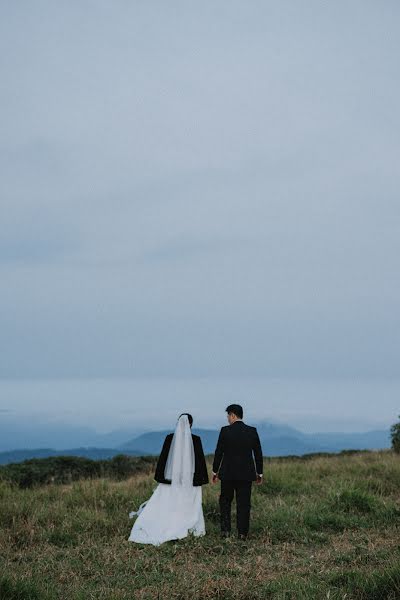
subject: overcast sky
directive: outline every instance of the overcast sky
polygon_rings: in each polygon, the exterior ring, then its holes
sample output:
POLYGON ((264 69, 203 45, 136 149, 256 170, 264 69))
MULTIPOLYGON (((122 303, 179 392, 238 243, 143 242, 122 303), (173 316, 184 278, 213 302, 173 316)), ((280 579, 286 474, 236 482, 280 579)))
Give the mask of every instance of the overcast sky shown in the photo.
POLYGON ((399 377, 400 132, 400 6, 398 1, 348 1, 160 2, 82 0, 74 2, 0 2, 0 191, 0 374, 3 378, 144 377, 254 377, 393 380, 399 377))

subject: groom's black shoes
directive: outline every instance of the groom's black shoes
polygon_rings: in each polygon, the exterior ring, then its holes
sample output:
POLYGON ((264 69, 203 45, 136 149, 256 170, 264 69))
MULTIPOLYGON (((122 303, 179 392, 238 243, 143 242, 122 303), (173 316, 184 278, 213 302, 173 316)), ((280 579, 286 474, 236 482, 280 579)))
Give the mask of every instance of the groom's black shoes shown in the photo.
POLYGON ((226 539, 230 537, 230 532, 228 531, 222 531, 221 533, 221 537, 222 539, 226 539))

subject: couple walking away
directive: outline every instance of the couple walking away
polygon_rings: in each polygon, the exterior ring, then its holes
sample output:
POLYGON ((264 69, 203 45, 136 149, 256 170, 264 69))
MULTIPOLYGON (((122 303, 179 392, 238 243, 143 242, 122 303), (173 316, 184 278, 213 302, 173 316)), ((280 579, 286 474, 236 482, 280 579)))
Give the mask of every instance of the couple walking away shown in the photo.
MULTIPOLYGON (((159 483, 150 498, 140 506, 138 511, 129 513, 130 517, 138 515, 127 541, 159 545, 170 540, 182 539, 190 533, 196 536, 205 535, 205 524, 202 506, 202 485, 210 483, 202 445, 200 437, 191 433, 193 418, 189 413, 183 413, 178 419, 175 431, 166 436, 157 464, 154 479, 159 483)), ((263 473, 263 456, 257 428, 246 425, 243 421, 243 410, 240 405, 232 404, 226 408, 229 425, 221 428, 214 456, 213 466, 212 483, 216 484, 219 479, 221 484, 219 500, 221 535, 228 538, 231 531, 231 505, 236 493, 237 525, 237 534, 240 539, 244 539, 248 536, 250 515, 252 483, 261 484, 263 473)))

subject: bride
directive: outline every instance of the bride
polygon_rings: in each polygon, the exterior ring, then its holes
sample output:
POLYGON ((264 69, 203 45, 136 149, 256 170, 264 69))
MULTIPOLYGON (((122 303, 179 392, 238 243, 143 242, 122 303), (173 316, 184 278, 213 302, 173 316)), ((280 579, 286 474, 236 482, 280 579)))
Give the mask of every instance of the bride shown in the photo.
POLYGON ((202 485, 209 482, 204 454, 200 437, 191 433, 193 418, 189 413, 183 413, 178 419, 175 432, 167 435, 157 464, 154 479, 159 482, 151 497, 141 505, 138 511, 129 513, 129 517, 138 516, 132 528, 128 541, 158 545, 169 540, 181 539, 192 533, 196 536, 205 535, 205 525, 202 507, 202 485))

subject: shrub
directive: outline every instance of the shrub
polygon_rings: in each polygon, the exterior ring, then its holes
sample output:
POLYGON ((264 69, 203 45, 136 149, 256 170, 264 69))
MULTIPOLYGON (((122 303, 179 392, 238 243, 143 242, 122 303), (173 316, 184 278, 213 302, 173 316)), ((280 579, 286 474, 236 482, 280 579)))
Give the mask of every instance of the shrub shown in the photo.
MULTIPOLYGON (((391 428, 391 436, 392 446, 393 450, 397 453, 400 453, 400 421, 398 423, 394 424, 391 428)), ((400 415, 399 414, 399 418, 400 420, 400 415)))
POLYGON ((386 600, 400 598, 400 568, 396 567, 383 570, 374 570, 367 574, 350 570, 330 576, 330 583, 335 587, 344 588, 350 592, 352 597, 364 600, 386 600))
POLYGON ((333 503, 335 507, 344 511, 347 512, 370 513, 375 511, 377 507, 377 499, 373 496, 364 491, 355 488, 343 490, 336 495, 333 503))
POLYGON ((139 457, 120 454, 108 460, 95 460, 77 456, 57 456, 29 459, 19 463, 11 463, 0 467, 0 479, 14 483, 21 488, 28 488, 52 483, 59 484, 68 483, 81 479, 108 477, 115 479, 123 479, 140 472, 146 472, 155 465, 156 457, 139 457))
POLYGON ((9 576, 4 576, 0 578, 0 596, 1 600, 44 600, 46 597, 38 588, 35 583, 28 581, 13 581, 9 576))

